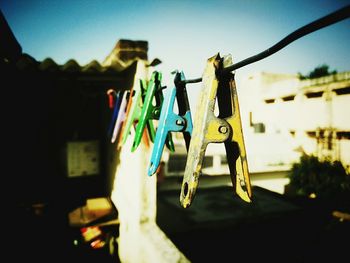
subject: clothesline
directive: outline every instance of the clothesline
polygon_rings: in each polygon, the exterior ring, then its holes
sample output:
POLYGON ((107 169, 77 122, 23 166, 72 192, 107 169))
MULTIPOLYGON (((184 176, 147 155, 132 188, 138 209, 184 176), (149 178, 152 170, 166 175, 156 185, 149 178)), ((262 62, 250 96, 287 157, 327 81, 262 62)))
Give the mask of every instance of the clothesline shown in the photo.
MULTIPOLYGON (((221 73, 224 74, 228 73, 252 63, 256 62, 265 58, 277 52, 296 40, 306 35, 325 27, 341 21, 345 19, 350 17, 350 4, 332 13, 314 21, 298 29, 291 33, 274 45, 267 49, 261 52, 256 55, 252 56, 234 64, 223 69, 221 73)), ((186 83, 197 83, 202 81, 202 78, 197 78, 195 79, 190 79, 183 81, 186 83)))

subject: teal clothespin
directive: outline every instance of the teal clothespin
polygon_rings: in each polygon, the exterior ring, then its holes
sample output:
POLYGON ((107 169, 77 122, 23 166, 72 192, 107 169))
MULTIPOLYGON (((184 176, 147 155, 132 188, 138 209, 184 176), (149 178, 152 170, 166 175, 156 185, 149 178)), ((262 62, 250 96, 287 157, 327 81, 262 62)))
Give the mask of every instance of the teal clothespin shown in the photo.
POLYGON ((185 78, 184 73, 176 71, 174 82, 175 85, 168 89, 167 89, 162 107, 159 121, 149 167, 148 172, 149 177, 150 176, 157 172, 165 144, 167 138, 171 132, 182 132, 184 137, 187 150, 188 150, 191 138, 192 129, 193 127, 191 113, 186 89, 185 78), (173 112, 175 97, 177 101, 179 114, 178 115, 173 112))

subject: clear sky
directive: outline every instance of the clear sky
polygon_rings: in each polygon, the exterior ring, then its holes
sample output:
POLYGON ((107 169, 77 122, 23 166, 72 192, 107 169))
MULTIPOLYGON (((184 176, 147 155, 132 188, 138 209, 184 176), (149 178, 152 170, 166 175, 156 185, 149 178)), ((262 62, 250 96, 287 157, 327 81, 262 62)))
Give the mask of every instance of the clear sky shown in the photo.
MULTIPOLYGON (((183 70, 187 78, 196 78, 201 76, 206 60, 218 52, 222 55, 230 53, 236 62, 262 51, 274 44, 293 31, 306 24, 349 4, 350 0, 274 0, 162 0, 110 0, 98 1, 76 0, 72 1, 52 0, 48 1, 38 0, 0 0, 0 7, 24 51, 40 61, 51 56, 58 64, 63 64, 69 59, 73 58, 83 65, 94 59, 102 62, 120 38, 149 41, 149 59, 158 58, 164 62, 159 67, 166 74, 175 69, 183 70)), ((350 70, 350 18, 317 31, 294 42, 274 55, 236 71, 236 77, 258 71, 285 73, 307 73, 317 66, 325 63, 339 72, 350 70)))

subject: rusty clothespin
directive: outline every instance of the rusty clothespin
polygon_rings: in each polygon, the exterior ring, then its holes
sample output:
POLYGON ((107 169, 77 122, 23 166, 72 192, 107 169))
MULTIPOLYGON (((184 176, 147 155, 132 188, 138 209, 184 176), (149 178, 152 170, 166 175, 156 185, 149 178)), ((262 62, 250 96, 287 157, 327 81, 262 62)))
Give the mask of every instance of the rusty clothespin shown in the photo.
POLYGON ((153 175, 157 170, 159 166, 165 143, 169 138, 170 132, 182 132, 184 137, 187 150, 189 149, 190 140, 193 126, 188 98, 186 88, 184 72, 175 71, 174 85, 166 89, 163 105, 162 106, 153 148, 148 173, 149 176, 153 175), (179 114, 174 114, 174 107, 175 97, 177 101, 179 114))
POLYGON ((233 73, 221 74, 221 70, 233 61, 230 55, 223 58, 218 54, 209 59, 202 77, 202 89, 200 94, 195 116, 193 129, 180 196, 180 203, 185 208, 191 205, 197 189, 201 172, 203 160, 206 148, 209 143, 224 143, 233 187, 240 198, 247 202, 251 202, 251 198, 252 194, 243 135, 238 101, 236 87, 233 73), (214 114, 215 104, 216 99, 218 104, 219 114, 217 118, 214 114))

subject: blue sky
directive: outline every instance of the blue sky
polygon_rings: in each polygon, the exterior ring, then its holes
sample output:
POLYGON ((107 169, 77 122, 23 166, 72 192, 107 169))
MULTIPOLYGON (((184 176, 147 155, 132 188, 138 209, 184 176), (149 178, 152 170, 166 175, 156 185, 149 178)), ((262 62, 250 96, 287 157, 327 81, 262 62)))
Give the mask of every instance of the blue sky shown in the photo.
MULTIPOLYGON (((94 59, 102 62, 120 38, 149 41, 149 59, 158 58, 164 62, 159 67, 166 74, 175 69, 184 70, 187 78, 196 78, 201 76, 206 60, 218 52, 222 55, 230 53, 236 62, 262 51, 274 44, 293 31, 350 3, 350 1, 322 0, 265 1, 253 0, 156 0, 152 1, 144 0, 85 1, 81 0, 68 1, 56 0, 45 1, 35 0, 0 0, 0 7, 24 51, 40 61, 49 56, 62 65, 69 59, 73 58, 83 65, 94 59)), ((350 70, 350 18, 315 32, 296 41, 274 55, 236 71, 236 76, 258 71, 285 73, 307 73, 317 66, 325 63, 339 72, 350 70)))

